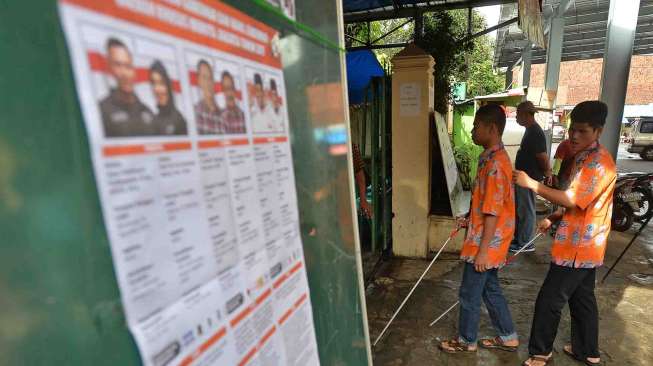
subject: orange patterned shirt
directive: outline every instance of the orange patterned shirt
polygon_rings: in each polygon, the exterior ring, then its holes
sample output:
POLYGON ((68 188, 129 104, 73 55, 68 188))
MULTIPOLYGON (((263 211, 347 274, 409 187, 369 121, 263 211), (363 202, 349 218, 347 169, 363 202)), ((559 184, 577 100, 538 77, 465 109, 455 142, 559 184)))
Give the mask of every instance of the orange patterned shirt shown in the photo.
POLYGON ((608 237, 610 230, 614 190, 616 179, 616 165, 610 153, 601 145, 596 142, 586 149, 577 154, 571 176, 572 180, 569 187, 565 192, 568 197, 575 200, 576 207, 566 210, 559 224, 551 251, 553 263, 561 266, 579 268, 594 268, 602 265, 608 237))
POLYGON ((484 215, 490 215, 498 217, 494 235, 489 244, 488 250, 489 268, 497 268, 503 265, 515 230, 515 215, 514 188, 512 182, 512 163, 502 143, 484 151, 479 157, 478 172, 472 193, 469 226, 461 253, 461 259, 471 263, 473 262, 479 250, 484 227, 484 215))

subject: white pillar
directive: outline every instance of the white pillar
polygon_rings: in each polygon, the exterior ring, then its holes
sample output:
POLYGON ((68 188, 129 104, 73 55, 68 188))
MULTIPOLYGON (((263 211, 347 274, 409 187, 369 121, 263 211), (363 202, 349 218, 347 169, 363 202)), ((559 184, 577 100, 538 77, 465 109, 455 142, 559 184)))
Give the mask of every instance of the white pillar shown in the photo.
POLYGON ((621 125, 627 89, 633 45, 635 37, 640 0, 611 0, 609 14, 600 90, 600 100, 606 103, 608 107, 607 121, 600 141, 611 153, 616 160, 620 137, 621 125))
POLYGON ((563 16, 551 18, 546 59, 545 84, 545 91, 557 91, 558 86, 562 51, 565 21, 563 16))

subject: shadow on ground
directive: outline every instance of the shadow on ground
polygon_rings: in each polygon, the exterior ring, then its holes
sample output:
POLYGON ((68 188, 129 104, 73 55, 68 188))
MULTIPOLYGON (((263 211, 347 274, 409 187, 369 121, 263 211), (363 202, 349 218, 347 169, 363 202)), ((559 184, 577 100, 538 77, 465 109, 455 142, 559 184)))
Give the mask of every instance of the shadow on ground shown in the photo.
MULTIPOLYGON (((549 266, 550 238, 539 239, 537 252, 525 254, 500 273, 501 283, 509 303, 521 342, 518 353, 510 353, 480 349, 476 354, 452 355, 441 352, 437 347, 437 339, 455 336, 458 312, 456 308, 432 328, 428 324, 457 300, 457 290, 462 274, 462 265, 453 254, 445 255, 437 261, 382 339, 373 349, 374 365, 519 365, 527 356, 527 345, 535 298, 549 266)), ((653 286, 643 286, 629 280, 627 276, 633 273, 653 273, 653 267, 649 261, 653 256, 653 229, 649 226, 630 249, 604 284, 597 283, 597 297, 600 313, 600 348, 603 361, 607 365, 653 365, 653 286)), ((392 259, 378 272, 376 281, 367 288, 367 306, 371 340, 375 340, 383 327, 428 264, 426 260, 392 259)), ((565 308, 554 347, 554 365, 580 365, 563 354, 562 347, 570 340, 570 322, 568 308, 565 308)), ((601 278, 634 234, 634 229, 630 232, 611 234, 605 261, 607 265, 599 270, 596 277, 601 278)), ((494 336, 486 310, 483 305, 479 336, 494 336)))

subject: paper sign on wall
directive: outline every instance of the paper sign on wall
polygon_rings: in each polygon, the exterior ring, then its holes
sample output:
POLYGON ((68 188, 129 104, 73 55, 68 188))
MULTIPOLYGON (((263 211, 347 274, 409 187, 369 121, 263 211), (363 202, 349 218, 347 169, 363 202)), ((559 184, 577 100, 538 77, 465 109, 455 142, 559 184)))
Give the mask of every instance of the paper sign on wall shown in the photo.
POLYGON ((60 0, 59 8, 72 60, 77 89, 90 143, 94 169, 118 283, 126 318, 145 365, 319 365, 318 355, 299 227, 295 181, 288 132, 287 101, 275 30, 218 1, 82 0, 60 0))
POLYGON ((421 86, 417 83, 401 83, 399 86, 399 104, 400 102, 399 108, 400 116, 418 116, 420 111, 421 105, 421 86))

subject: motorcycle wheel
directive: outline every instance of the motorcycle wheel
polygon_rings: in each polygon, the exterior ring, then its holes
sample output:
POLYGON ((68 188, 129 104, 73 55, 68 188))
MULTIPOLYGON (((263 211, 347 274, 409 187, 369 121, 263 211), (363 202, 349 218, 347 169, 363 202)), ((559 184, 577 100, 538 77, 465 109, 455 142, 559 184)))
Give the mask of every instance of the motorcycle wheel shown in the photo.
POLYGON ((632 190, 632 192, 637 192, 641 194, 641 198, 639 204, 639 210, 633 209, 633 215, 635 221, 642 221, 646 220, 649 216, 653 214, 653 193, 647 189, 639 187, 637 187, 632 190))
POLYGON ((632 209, 628 206, 623 204, 615 204, 613 208, 612 217, 612 229, 619 232, 624 232, 628 230, 632 226, 633 222, 633 213, 632 209))

